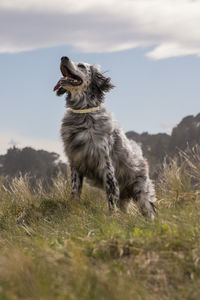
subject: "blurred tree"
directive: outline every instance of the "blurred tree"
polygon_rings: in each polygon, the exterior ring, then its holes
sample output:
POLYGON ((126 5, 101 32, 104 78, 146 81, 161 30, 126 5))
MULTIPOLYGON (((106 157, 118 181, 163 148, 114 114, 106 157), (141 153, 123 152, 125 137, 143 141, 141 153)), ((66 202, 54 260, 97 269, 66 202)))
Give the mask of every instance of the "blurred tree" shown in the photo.
POLYGON ((32 177, 38 179, 42 179, 49 180, 57 176, 59 172, 66 175, 66 166, 63 162, 59 161, 59 156, 57 153, 44 151, 45 150, 36 150, 30 147, 25 147, 27 148, 20 149, 14 146, 9 149, 5 155, 0 155, 0 175, 7 175, 11 177, 18 176, 20 174, 24 175, 28 173, 32 177))
POLYGON ((172 131, 171 136, 167 134, 163 133, 155 134, 151 135, 146 132, 139 134, 133 131, 127 132, 127 137, 134 140, 140 144, 142 148, 144 155, 148 160, 150 165, 150 170, 151 176, 155 178, 158 174, 158 170, 163 160, 166 155, 170 156, 174 156, 178 151, 187 149, 188 144, 191 148, 196 145, 200 145, 200 113, 196 117, 192 116, 188 116, 183 119, 172 131))
POLYGON ((185 150, 188 145, 191 147, 197 144, 200 144, 200 115, 199 113, 196 117, 192 116, 188 116, 184 118, 183 119, 173 130, 172 133, 169 146, 169 151, 172 155, 176 153, 178 149, 185 150))

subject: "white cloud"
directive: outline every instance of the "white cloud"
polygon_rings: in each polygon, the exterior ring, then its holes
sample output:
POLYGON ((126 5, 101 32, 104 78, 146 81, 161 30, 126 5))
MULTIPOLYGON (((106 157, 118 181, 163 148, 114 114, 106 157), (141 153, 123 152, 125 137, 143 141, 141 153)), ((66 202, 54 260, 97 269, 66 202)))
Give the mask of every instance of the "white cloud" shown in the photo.
POLYGON ((132 48, 150 46, 155 48, 146 55, 153 59, 162 59, 170 57, 188 55, 200 55, 200 0, 186 0, 88 0, 84 0, 76 2, 69 0, 1 0, 0 5, 0 52, 16 52, 60 45, 71 45, 80 51, 89 52, 107 52, 123 50, 132 48))
POLYGON ((52 140, 44 139, 35 139, 31 137, 21 136, 20 134, 13 132, 4 131, 0 131, 0 155, 6 153, 8 148, 15 145, 16 146, 20 148, 29 147, 31 147, 37 150, 41 150, 39 149, 45 150, 51 152, 55 152, 59 154, 61 160, 66 161, 66 157, 63 150, 62 143, 61 141, 52 140))
POLYGON ((184 48, 181 44, 173 43, 164 43, 158 46, 153 50, 148 53, 147 56, 153 59, 164 59, 169 57, 173 57, 189 55, 195 54, 199 55, 200 53, 200 49, 191 47, 188 45, 185 47, 184 48))

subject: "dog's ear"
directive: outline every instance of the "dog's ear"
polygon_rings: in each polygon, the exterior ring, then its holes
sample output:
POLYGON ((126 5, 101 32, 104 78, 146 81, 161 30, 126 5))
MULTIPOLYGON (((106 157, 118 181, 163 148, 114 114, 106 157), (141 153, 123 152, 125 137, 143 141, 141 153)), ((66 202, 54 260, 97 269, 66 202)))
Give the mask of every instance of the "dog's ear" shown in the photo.
POLYGON ((94 64, 91 68, 92 76, 91 87, 94 92, 94 94, 99 94, 103 95, 105 92, 109 92, 111 89, 115 87, 111 82, 111 78, 109 77, 105 77, 101 72, 99 68, 95 65, 94 64))
POLYGON ((67 92, 64 88, 61 87, 57 90, 56 95, 59 96, 60 96, 67 92))

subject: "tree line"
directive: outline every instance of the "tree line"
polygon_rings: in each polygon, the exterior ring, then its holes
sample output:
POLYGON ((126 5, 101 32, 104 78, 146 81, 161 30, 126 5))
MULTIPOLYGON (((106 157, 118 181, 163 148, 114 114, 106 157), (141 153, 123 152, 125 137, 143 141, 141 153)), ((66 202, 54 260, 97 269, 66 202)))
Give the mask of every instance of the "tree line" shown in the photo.
MULTIPOLYGON (((174 156, 178 151, 187 149, 188 144, 191 148, 197 144, 200 144, 200 113, 196 116, 186 116, 177 126, 173 128, 171 136, 165 133, 153 134, 153 135, 146 132, 139 134, 133 131, 126 132, 127 137, 134 140, 140 144, 143 150, 144 156, 149 160, 151 177, 156 178, 159 169, 163 161, 166 156, 174 156)), ((57 176, 59 172, 66 176, 67 170, 66 164, 59 160, 59 156, 57 153, 40 150, 36 150, 30 147, 26 147, 21 149, 14 147, 10 148, 5 155, 0 155, 0 176, 6 176, 13 177, 21 175, 29 174, 32 178, 50 181, 57 176)))
POLYGON ((154 134, 152 135, 147 132, 140 134, 133 131, 127 132, 126 134, 129 139, 132 139, 139 143, 142 147, 144 155, 148 160, 150 165, 150 171, 152 177, 156 178, 159 172, 159 170, 165 157, 168 156, 172 157, 177 154, 180 150, 184 151, 188 146, 191 148, 196 145, 200 145, 200 112, 198 115, 194 116, 191 115, 184 118, 182 120, 177 126, 173 128, 171 135, 164 133, 154 134))
POLYGON ((14 146, 9 149, 5 155, 0 155, 0 176, 7 176, 11 178, 16 177, 22 175, 28 174, 33 183, 39 179, 44 183, 48 183, 60 173, 66 176, 67 172, 66 164, 59 160, 59 155, 56 153, 43 150, 36 150, 30 147, 26 147, 22 149, 20 149, 14 146))

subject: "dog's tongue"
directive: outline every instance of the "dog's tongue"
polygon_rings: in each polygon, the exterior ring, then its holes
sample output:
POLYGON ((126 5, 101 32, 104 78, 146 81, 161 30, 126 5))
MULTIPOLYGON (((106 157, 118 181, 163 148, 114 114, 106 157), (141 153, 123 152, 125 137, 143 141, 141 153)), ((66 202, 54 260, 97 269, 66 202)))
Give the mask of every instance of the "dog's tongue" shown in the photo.
POLYGON ((64 77, 60 78, 56 85, 54 86, 53 91, 55 91, 61 86, 60 82, 63 78, 64 77))

